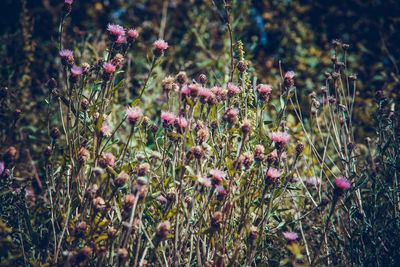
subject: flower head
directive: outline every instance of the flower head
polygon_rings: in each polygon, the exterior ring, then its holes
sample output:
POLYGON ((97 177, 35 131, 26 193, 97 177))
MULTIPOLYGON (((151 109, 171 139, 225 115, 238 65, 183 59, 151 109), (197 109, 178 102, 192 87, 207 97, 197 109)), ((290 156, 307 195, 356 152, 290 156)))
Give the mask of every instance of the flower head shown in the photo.
POLYGON ((213 179, 215 179, 221 181, 226 178, 226 174, 225 172, 218 169, 212 169, 211 168, 210 173, 213 177, 213 179))
POLYGON ((258 93, 264 93, 268 94, 271 93, 272 89, 271 85, 267 84, 259 84, 257 87, 258 93))
POLYGON ((156 199, 161 202, 167 202, 168 201, 167 198, 166 199, 163 195, 159 195, 156 199))
POLYGON ((106 166, 112 167, 112 168, 116 166, 116 160, 115 156, 111 153, 109 152, 104 155, 103 159, 106 164, 106 166))
POLYGON ((339 176, 335 181, 335 184, 337 188, 344 189, 349 189, 351 187, 351 183, 345 178, 343 176, 339 176))
POLYGON ((102 136, 110 136, 111 134, 111 129, 107 123, 103 121, 102 126, 100 132, 102 136))
POLYGON ((110 33, 111 35, 118 36, 122 35, 123 36, 125 35, 125 31, 123 27, 119 25, 115 24, 108 24, 107 29, 110 33))
POLYGON ((112 64, 113 63, 108 62, 103 65, 104 71, 108 73, 112 73, 115 72, 116 68, 117 67, 112 64))
POLYGON ((232 95, 240 92, 240 90, 238 86, 230 82, 229 84, 228 82, 227 90, 228 88, 228 93, 232 95))
POLYGON ((270 137, 271 139, 277 143, 288 143, 290 140, 290 135, 285 132, 273 132, 270 137))
POLYGON ((184 129, 188 127, 189 124, 185 117, 181 116, 179 117, 177 117, 175 121, 177 125, 177 127, 181 128, 179 129, 184 129))
POLYGON ((161 50, 166 50, 168 47, 168 43, 161 39, 157 39, 159 40, 156 40, 153 44, 154 47, 161 50))
POLYGON ((124 35, 119 35, 117 40, 114 42, 117 44, 122 44, 126 43, 126 39, 124 35))
POLYGON ((126 115, 128 118, 131 124, 136 124, 138 119, 142 116, 142 109, 139 107, 127 107, 126 110, 126 115))
POLYGON ((217 184, 216 189, 218 193, 218 194, 222 195, 226 195, 227 193, 227 192, 223 186, 219 185, 218 186, 217 184))
POLYGON ((73 57, 73 52, 71 50, 65 49, 60 51, 59 50, 59 54, 62 58, 66 58, 73 57))
POLYGON ((268 168, 268 172, 266 169, 266 174, 268 178, 273 179, 275 179, 281 176, 282 172, 283 171, 280 171, 274 168, 268 168))
POLYGON ((73 2, 73 0, 65 0, 65 2, 63 3, 71 5, 73 2))
POLYGON ((283 235, 287 240, 292 241, 296 240, 298 238, 298 234, 293 232, 283 232, 283 235))
POLYGON ((83 69, 79 67, 74 66, 74 67, 71 68, 71 75, 73 76, 77 76, 82 74, 83 73, 83 69))
POLYGON ((295 77, 295 73, 292 71, 288 71, 285 75, 285 79, 293 79, 295 77))
POLYGON ((201 176, 200 175, 197 179, 200 185, 204 186, 205 187, 210 187, 211 185, 211 180, 209 178, 201 176))
MULTIPOLYGON (((277 149, 275 149, 269 154, 276 159, 278 158, 277 149)), ((281 158, 284 159, 288 158, 287 157, 287 153, 286 152, 282 152, 281 154, 281 158)))
POLYGON ((201 88, 199 91, 199 96, 201 97, 205 97, 205 98, 210 96, 212 93, 212 91, 210 89, 206 88, 201 88))
POLYGON ((178 87, 176 91, 182 94, 183 95, 189 95, 191 90, 189 86, 188 85, 184 85, 180 90, 178 87))
POLYGON ((319 177, 315 176, 312 176, 308 178, 304 181, 306 185, 314 187, 318 187, 321 183, 321 181, 319 177))
POLYGON ((168 125, 172 125, 175 121, 176 119, 176 115, 174 113, 167 111, 162 111, 161 114, 161 118, 163 123, 168 125))
POLYGON ((129 29, 128 32, 128 37, 133 38, 137 38, 139 35, 138 31, 135 29, 129 29))

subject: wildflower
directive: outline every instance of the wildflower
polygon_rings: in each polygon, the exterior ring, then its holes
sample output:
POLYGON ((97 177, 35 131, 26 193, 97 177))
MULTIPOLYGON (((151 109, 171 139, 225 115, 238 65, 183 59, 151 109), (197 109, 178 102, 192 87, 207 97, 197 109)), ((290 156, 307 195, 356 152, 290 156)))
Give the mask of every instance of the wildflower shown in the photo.
POLYGON ((169 201, 162 195, 159 195, 156 199, 161 202, 165 202, 165 203, 169 201))
POLYGON ((73 0, 65 0, 64 3, 63 10, 67 16, 72 10, 72 6, 71 6, 73 2, 73 0))
POLYGON ((177 117, 175 121, 175 126, 181 134, 182 132, 183 134, 184 129, 186 129, 187 128, 189 124, 187 120, 182 116, 178 117, 177 117))
POLYGON ((73 2, 73 0, 65 0, 65 2, 63 3, 71 5, 73 2))
POLYGON ((206 104, 208 99, 212 94, 211 90, 207 88, 200 88, 199 92, 198 93, 199 97, 200 95, 200 101, 202 104, 206 104))
POLYGON ((197 79, 199 83, 201 83, 204 87, 204 84, 206 84, 208 80, 207 76, 205 74, 201 74, 197 77, 199 78, 197 79))
POLYGON ((235 124, 237 121, 237 114, 239 113, 239 109, 235 108, 229 108, 225 113, 223 117, 225 121, 226 121, 231 124, 235 124))
POLYGON ((243 164, 246 168, 250 168, 254 161, 254 157, 252 153, 250 151, 246 151, 248 152, 243 153, 243 164))
POLYGON ((222 88, 222 87, 215 86, 211 88, 212 93, 215 95, 218 101, 223 101, 227 99, 227 91, 222 88))
POLYGON ((120 45, 126 43, 126 39, 124 35, 119 35, 116 41, 115 40, 115 44, 119 44, 120 45))
POLYGON ((227 87, 228 91, 228 97, 232 97, 236 94, 240 92, 240 90, 238 86, 230 82, 230 84, 229 82, 227 87))
POLYGON ((207 99, 207 101, 208 105, 212 106, 218 103, 218 100, 216 96, 214 95, 216 94, 211 94, 207 99))
POLYGON ((162 80, 162 87, 164 91, 168 92, 176 88, 177 90, 177 87, 175 83, 174 82, 174 77, 170 76, 167 77, 162 80))
POLYGON ((161 39, 158 40, 157 40, 153 43, 154 49, 154 51, 153 52, 155 57, 157 58, 163 55, 165 49, 166 50, 168 47, 168 43, 161 39))
POLYGON ((61 58, 62 64, 65 66, 72 66, 74 63, 74 59, 73 52, 70 50, 65 49, 60 51, 59 50, 59 54, 61 58))
POLYGON ((212 177, 212 181, 214 185, 219 185, 221 181, 225 179, 226 175, 226 173, 225 172, 218 169, 211 169, 210 172, 209 172, 212 177))
POLYGON ((209 132, 207 128, 201 128, 203 129, 199 129, 197 132, 196 142, 199 144, 200 144, 206 141, 209 135, 209 132))
POLYGON ((86 63, 82 63, 81 67, 83 71, 83 72, 85 75, 89 73, 90 69, 90 65, 89 64, 85 62, 86 63))
POLYGON ((184 85, 180 88, 177 88, 177 92, 179 92, 182 96, 183 100, 185 97, 185 96, 189 95, 191 90, 191 89, 188 85, 184 85))
POLYGON ((180 71, 182 72, 180 72, 177 74, 176 79, 178 82, 178 83, 182 85, 186 83, 187 81, 187 77, 186 72, 180 71))
POLYGON ((127 35, 128 33, 127 40, 129 43, 133 43, 135 40, 139 35, 138 31, 135 29, 129 29, 127 33, 127 35))
POLYGON ((297 239, 298 238, 298 234, 293 232, 283 232, 283 236, 289 241, 293 241, 297 239))
POLYGON ((115 71, 116 70, 116 66, 109 62, 108 62, 103 65, 104 72, 103 73, 103 79, 106 81, 110 80, 110 79, 112 75, 115 71))
POLYGON ((127 107, 126 110, 126 116, 127 116, 129 121, 132 126, 135 126, 138 120, 142 115, 142 109, 139 107, 127 107))
POLYGON ((281 176, 282 172, 274 168, 269 168, 265 170, 266 178, 266 185, 270 185, 276 183, 278 178, 281 176))
POLYGON ((111 136, 111 129, 107 123, 103 121, 102 124, 102 126, 100 130, 100 135, 103 136, 111 136))
POLYGON ((335 198, 337 198, 343 195, 346 189, 348 189, 351 187, 351 183, 345 178, 343 176, 339 176, 335 181, 335 185, 334 194, 335 198))
POLYGON ((312 176, 308 178, 304 181, 306 185, 313 187, 318 187, 321 183, 321 181, 319 177, 315 176, 312 176))
POLYGON ((272 87, 268 84, 260 84, 257 86, 258 98, 262 101, 267 102, 269 99, 270 94, 272 90, 272 87))
POLYGON ((285 132, 273 132, 270 137, 275 143, 275 145, 276 149, 280 151, 284 146, 284 145, 290 141, 290 135, 285 132))
POLYGON ((237 65, 237 67, 240 72, 244 72, 247 68, 247 64, 243 61, 239 61, 237 65))
POLYGON ((116 70, 122 67, 124 59, 123 55, 119 53, 117 53, 111 61, 111 64, 115 66, 116 70))
POLYGON ((98 197, 94 199, 93 199, 92 203, 95 210, 101 210, 105 208, 106 206, 104 199, 102 197, 98 197))
POLYGON ((109 32, 110 40, 113 42, 117 41, 119 37, 119 36, 123 36, 125 35, 125 31, 123 27, 119 25, 113 24, 108 24, 107 29, 109 32))
POLYGON ((223 218, 222 214, 219 210, 218 212, 214 213, 213 217, 211 219, 211 227, 214 228, 218 229, 220 226, 221 221, 222 223, 222 218, 223 218))
POLYGON ((173 113, 168 111, 162 111, 161 114, 161 118, 164 128, 167 128, 172 126, 175 121, 177 116, 173 113))
POLYGON ((210 187, 211 185, 211 180, 209 178, 201 176, 200 176, 198 177, 197 178, 197 179, 200 185, 202 185, 204 187, 210 187))
POLYGON ((71 83, 76 83, 78 81, 79 75, 81 75, 83 73, 83 69, 79 67, 77 67, 75 66, 71 68, 71 74, 70 79, 71 83))
POLYGON ((144 163, 140 164, 137 168, 137 172, 138 176, 145 176, 148 171, 149 171, 150 167, 149 163, 144 163))
POLYGON ((255 146, 254 155, 254 159, 259 162, 263 161, 265 156, 264 157, 264 153, 265 149, 263 145, 257 145, 255 146))
POLYGON ((115 181, 115 185, 118 187, 123 187, 125 184, 130 178, 130 177, 127 173, 126 174, 123 170, 118 176, 116 180, 115 181))
POLYGON ((218 191, 217 200, 222 201, 223 201, 225 197, 227 194, 227 192, 223 186, 219 185, 216 186, 217 193, 218 191))
POLYGON ((125 197, 124 204, 124 208, 128 210, 132 208, 134 204, 135 200, 135 195, 133 194, 127 194, 125 197))
POLYGON ((242 125, 241 129, 244 135, 247 135, 251 130, 251 121, 247 119, 244 119, 242 125))
POLYGON ((109 152, 105 154, 103 158, 99 161, 99 165, 103 168, 110 167, 112 168, 116 166, 116 159, 114 155, 111 153, 109 152))
POLYGON ((78 153, 78 161, 81 163, 83 163, 90 159, 90 154, 88 150, 86 148, 82 147, 81 147, 78 153))
POLYGON ((159 223, 156 229, 156 237, 160 239, 161 240, 166 240, 170 232, 171 228, 170 222, 168 221, 164 221, 159 223))
POLYGON ((191 97, 195 98, 196 96, 197 98, 200 88, 201 87, 197 84, 191 84, 187 87, 189 87, 190 91, 189 93, 191 97))

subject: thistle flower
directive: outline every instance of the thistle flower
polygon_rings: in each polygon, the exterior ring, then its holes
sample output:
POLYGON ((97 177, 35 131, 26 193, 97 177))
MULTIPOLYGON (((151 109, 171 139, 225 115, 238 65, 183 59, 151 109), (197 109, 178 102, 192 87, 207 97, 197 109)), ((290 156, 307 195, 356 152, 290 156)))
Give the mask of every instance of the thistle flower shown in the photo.
POLYGON ((267 177, 269 177, 271 179, 275 179, 281 176, 282 172, 283 171, 280 171, 274 168, 269 168, 267 172, 266 173, 267 177))
POLYGON ((237 114, 239 113, 239 109, 235 108, 229 108, 225 113, 223 117, 224 120, 231 124, 235 124, 237 121, 237 114))
POLYGON ((285 132, 274 132, 270 135, 270 139, 274 141, 277 150, 281 150, 284 146, 284 145, 290 141, 290 135, 285 132))
POLYGON ((105 72, 111 73, 115 72, 116 68, 116 66, 109 62, 108 62, 104 64, 103 67, 105 72))
POLYGON ((207 102, 208 96, 209 98, 212 94, 212 91, 210 89, 206 88, 200 88, 199 93, 198 91, 199 98, 200 96, 200 101, 202 104, 206 104, 207 102))
POLYGON ((110 36, 110 40, 114 42, 118 40, 118 37, 122 35, 123 36, 125 35, 125 31, 123 27, 119 25, 115 24, 108 24, 107 29, 109 32, 110 36))
POLYGON ((65 66, 72 66, 74 63, 73 51, 65 49, 60 51, 59 50, 59 54, 61 58, 62 64, 65 66))
POLYGON ((283 234, 284 238, 288 240, 289 241, 293 241, 297 239, 298 238, 298 234, 293 232, 283 232, 283 234))
POLYGON ((288 88, 294 86, 294 82, 293 78, 295 77, 295 73, 292 71, 290 71, 286 73, 284 79, 284 86, 288 88))
POLYGON ((182 133, 183 133, 184 129, 186 129, 187 128, 189 124, 185 117, 181 116, 179 117, 177 117, 175 121, 175 127, 177 127, 178 131, 182 133))
POLYGON ((227 86, 228 92, 228 97, 232 97, 236 94, 240 92, 240 90, 238 86, 230 82, 230 84, 229 82, 227 86))
POLYGON ((134 204, 135 200, 135 198, 136 198, 134 194, 127 194, 125 197, 124 204, 124 208, 128 210, 132 208, 134 204))
POLYGON ((342 176, 340 176, 335 180, 335 184, 334 195, 336 198, 336 199, 343 195, 345 191, 351 187, 351 183, 347 179, 342 176))
POLYGON ((81 147, 78 153, 78 158, 79 162, 83 163, 90 159, 90 154, 88 150, 86 148, 82 147, 81 147))
POLYGON ((308 178, 303 182, 307 185, 311 187, 318 187, 321 183, 321 179, 320 181, 319 177, 315 176, 312 176, 308 178))
POLYGON ((215 95, 218 101, 223 101, 227 99, 227 91, 221 87, 215 86, 211 88, 212 93, 215 95))
POLYGON ((127 35, 127 40, 129 43, 133 43, 135 39, 139 36, 139 32, 135 29, 129 29, 127 33, 128 37, 127 35))
POLYGON ((216 188, 218 194, 217 196, 217 200, 222 201, 224 201, 222 200, 226 197, 224 196, 227 195, 227 192, 223 186, 219 185, 217 185, 216 188))
POLYGON ((263 161, 265 156, 264 153, 265 149, 263 145, 257 145, 255 146, 254 155, 254 159, 259 162, 263 161))
POLYGON ((165 202, 165 203, 169 201, 162 195, 160 195, 155 199, 161 202, 165 202))
POLYGON ((197 179, 200 185, 202 185, 204 187, 210 187, 211 185, 211 180, 209 178, 201 176, 200 176, 198 177, 197 178, 197 179))
POLYGON ((167 77, 162 80, 162 87, 164 91, 168 92, 172 90, 177 87, 175 83, 174 85, 174 79, 175 81, 174 77, 170 76, 167 77))
POLYGON ((168 111, 162 111, 161 114, 161 119, 164 127, 166 128, 171 127, 174 123, 176 119, 177 116, 173 113, 168 111))
POLYGON ((187 76, 186 72, 182 71, 178 73, 176 77, 176 79, 178 82, 178 83, 182 85, 186 83, 187 81, 187 76))
POLYGON ((116 41, 115 40, 115 44, 123 44, 127 42, 125 36, 123 35, 119 35, 116 41))
POLYGON ((65 0, 64 4, 65 3, 66 4, 70 4, 70 6, 73 2, 73 0, 65 0))
POLYGON ((72 6, 71 6, 73 2, 73 0, 65 0, 64 3, 63 9, 67 16, 72 10, 72 6))
POLYGON ((212 177, 212 181, 214 185, 219 185, 221 181, 225 179, 226 175, 226 173, 225 172, 218 169, 211 169, 209 172, 212 177))
POLYGON ((168 43, 161 39, 157 40, 153 43, 154 48, 153 52, 155 57, 157 58, 163 55, 165 49, 166 50, 168 47, 168 43))
POLYGON ((258 97, 260 100, 265 102, 269 100, 269 97, 272 90, 272 87, 268 84, 259 84, 257 87, 258 97))
POLYGON ((135 126, 137 122, 142 115, 142 109, 139 107, 127 107, 126 110, 126 116, 127 116, 129 121, 132 126, 135 126))
POLYGON ((111 129, 107 123, 103 121, 102 126, 100 131, 100 135, 103 136, 110 136, 111 134, 111 129))
POLYGON ((123 187, 125 184, 130 178, 130 177, 127 173, 126 174, 123 170, 118 176, 116 180, 115 181, 115 185, 118 187, 123 187))
POLYGON ((77 76, 82 74, 83 73, 83 69, 79 67, 75 66, 71 68, 71 75, 73 76, 77 76))
POLYGON ((109 152, 104 155, 104 156, 99 162, 100 166, 103 168, 110 167, 112 168, 116 166, 116 159, 114 155, 111 153, 109 152))

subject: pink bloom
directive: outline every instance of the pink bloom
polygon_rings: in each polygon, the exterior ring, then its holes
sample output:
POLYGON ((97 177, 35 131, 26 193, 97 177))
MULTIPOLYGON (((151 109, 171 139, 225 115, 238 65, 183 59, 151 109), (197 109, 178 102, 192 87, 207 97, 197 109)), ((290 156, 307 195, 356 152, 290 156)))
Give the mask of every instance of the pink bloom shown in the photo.
POLYGON ((168 47, 168 43, 161 39, 157 40, 153 43, 153 45, 154 47, 161 50, 166 50, 168 47))
POLYGON ((314 187, 318 187, 321 183, 320 179, 318 178, 320 177, 315 176, 311 176, 313 177, 310 177, 304 181, 306 185, 312 186, 314 187))
POLYGON ((235 94, 240 92, 240 90, 238 86, 230 82, 227 87, 229 92, 232 94, 235 94))
POLYGON ((226 178, 226 173, 223 171, 216 169, 212 169, 211 168, 210 173, 213 177, 213 179, 220 181, 221 181, 226 178))
POLYGON ((128 36, 132 38, 137 38, 139 35, 138 31, 135 29, 132 29, 128 30, 128 36))
POLYGON ((269 167, 268 172, 266 172, 267 177, 271 179, 275 179, 281 176, 282 172, 283 171, 280 171, 274 168, 270 168, 269 167))
POLYGON ((114 155, 111 153, 109 152, 104 155, 104 159, 107 165, 111 167, 112 168, 116 166, 116 159, 114 155))
POLYGON ((200 184, 205 187, 210 187, 211 185, 211 180, 206 177, 198 177, 198 180, 199 184, 200 184))
POLYGON ((113 24, 108 24, 107 29, 112 35, 118 36, 123 35, 123 36, 125 35, 125 31, 123 27, 119 25, 113 24))
POLYGON ((102 136, 110 136, 111 134, 111 129, 107 123, 103 121, 102 126, 100 132, 102 136))
MULTIPOLYGON (((278 158, 277 149, 274 149, 270 154, 277 159, 278 158)), ((288 158, 287 157, 287 153, 286 152, 282 152, 281 154, 281 158, 284 159, 288 158)))
POLYGON ((337 187, 341 189, 349 189, 351 187, 351 183, 345 178, 343 176, 339 176, 335 181, 336 188, 337 187))
POLYGON ((121 44, 126 43, 126 39, 124 35, 119 35, 117 41, 114 42, 117 44, 121 44))
POLYGON ((290 71, 285 74, 285 79, 293 79, 295 75, 296 74, 292 71, 290 71))
POLYGON ((216 96, 221 95, 225 93, 224 89, 222 87, 218 87, 216 86, 211 88, 212 94, 213 92, 216 96))
POLYGON ((180 90, 178 87, 176 91, 181 93, 183 95, 189 95, 191 90, 189 86, 188 85, 184 85, 180 90))
POLYGON ((68 58, 73 56, 73 52, 70 50, 65 49, 60 51, 59 50, 59 55, 63 58, 68 58))
POLYGON ((187 128, 188 126, 188 121, 182 116, 178 117, 180 118, 176 118, 176 122, 181 129, 187 128))
POLYGON ((239 113, 239 109, 237 108, 229 108, 227 112, 225 113, 228 115, 237 115, 239 113))
POLYGON ((268 94, 272 91, 272 87, 268 84, 259 84, 257 87, 258 93, 264 93, 268 94))
POLYGON ((82 74, 83 73, 83 69, 79 67, 74 66, 74 67, 71 68, 71 72, 72 76, 77 76, 82 74))
POLYGON ((273 132, 270 137, 271 139, 277 143, 288 143, 290 140, 290 135, 285 132, 273 132))
POLYGON ((126 110, 126 115, 128 118, 130 122, 132 122, 136 123, 138 119, 138 118, 142 116, 142 109, 139 107, 127 107, 126 110))
POLYGON ((227 192, 223 186, 218 185, 217 187, 216 185, 216 188, 217 192, 221 195, 226 195, 227 193, 227 192))
POLYGON ((112 63, 108 62, 103 65, 104 71, 108 72, 106 73, 111 73, 115 72, 116 68, 112 63))
POLYGON ((63 3, 71 5, 73 2, 73 0, 65 0, 65 2, 63 3))
POLYGON ((283 235, 287 240, 292 241, 296 240, 298 238, 298 234, 293 232, 283 232, 283 235))
POLYGON ((212 93, 210 89, 206 88, 201 88, 199 91, 199 96, 204 97, 209 97, 212 93))
POLYGON ((160 195, 156 198, 156 199, 161 202, 167 202, 167 200, 164 196, 160 195))
POLYGON ((173 113, 168 111, 162 111, 161 114, 161 118, 163 122, 164 123, 173 124, 176 119, 177 116, 173 113))

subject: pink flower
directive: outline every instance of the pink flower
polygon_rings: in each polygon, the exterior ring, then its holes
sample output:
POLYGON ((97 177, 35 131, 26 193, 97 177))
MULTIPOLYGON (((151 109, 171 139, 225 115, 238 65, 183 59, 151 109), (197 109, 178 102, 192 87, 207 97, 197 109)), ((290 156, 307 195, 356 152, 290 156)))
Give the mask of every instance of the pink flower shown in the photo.
POLYGON ((271 93, 272 89, 272 87, 268 84, 259 84, 257 87, 258 93, 262 93, 267 94, 271 93))
POLYGON ((161 39, 157 40, 153 43, 153 45, 154 47, 161 50, 166 50, 168 47, 168 43, 161 39))
POLYGON ((25 190, 25 196, 28 202, 35 202, 36 199, 35 194, 32 190, 26 189, 25 190))
POLYGON ((124 36, 125 35, 125 31, 123 27, 119 25, 113 24, 108 24, 107 29, 110 33, 111 34, 116 36, 120 36, 120 35, 124 36))
POLYGON ((210 187, 211 185, 211 180, 209 178, 205 177, 198 177, 198 180, 199 184, 205 187, 210 187))
POLYGON ((181 89, 177 88, 176 91, 181 93, 183 95, 189 95, 191 90, 189 86, 187 85, 183 85, 181 89))
POLYGON ((116 68, 112 63, 108 62, 103 65, 104 71, 108 73, 112 73, 115 72, 116 68))
POLYGON ((117 44, 121 44, 126 43, 126 39, 124 35, 119 35, 117 40, 114 42, 117 44))
POLYGON ((128 118, 131 124, 136 124, 138 119, 142 116, 142 109, 139 107, 127 107, 126 110, 126 115, 128 118))
POLYGON ((213 92, 216 96, 224 94, 224 89, 221 87, 219 87, 215 86, 211 88, 212 94, 213 92))
POLYGON ((73 52, 70 50, 65 49, 60 51, 59 50, 59 54, 62 58, 66 58, 73 57, 73 52))
POLYGON ((217 184, 216 189, 218 193, 218 194, 222 195, 226 195, 227 193, 227 192, 223 186, 218 185, 217 184))
POLYGON ((343 176, 339 176, 335 181, 335 184, 337 188, 344 189, 349 189, 351 187, 351 183, 345 178, 343 176))
POLYGON ((71 68, 71 72, 72 76, 77 76, 82 74, 83 73, 83 69, 79 67, 74 66, 74 67, 71 68))
POLYGON ((227 112, 228 115, 237 115, 239 113, 239 109, 237 108, 230 108, 227 112))
POLYGON ((201 88, 199 91, 199 96, 202 97, 209 97, 212 93, 212 91, 210 89, 206 88, 201 88))
POLYGON ((107 123, 103 121, 102 126, 100 132, 102 136, 110 136, 111 134, 111 129, 107 123))
POLYGON ((188 127, 188 121, 182 116, 178 117, 180 118, 176 118, 175 122, 176 122, 178 126, 182 129, 184 129, 188 127))
POLYGON ((230 82, 227 87, 228 88, 228 92, 232 94, 235 94, 240 92, 240 90, 238 86, 230 82))
POLYGON ((221 181, 226 178, 226 173, 223 171, 216 169, 212 169, 211 168, 210 173, 213 177, 213 179, 220 181, 221 181))
POLYGON ((269 168, 267 172, 266 173, 267 177, 270 179, 275 179, 281 176, 282 172, 283 171, 280 171, 274 168, 269 168))
POLYGON ((288 143, 290 140, 290 135, 285 132, 273 132, 270 137, 271 139, 277 143, 288 143))
POLYGON ((65 2, 63 3, 71 5, 73 2, 73 0, 65 0, 65 2))
MULTIPOLYGON (((274 149, 270 154, 277 159, 278 158, 277 149, 274 149)), ((287 157, 287 153, 286 152, 282 152, 281 154, 281 158, 284 159, 288 158, 287 157)))
POLYGON ((296 240, 298 238, 298 234, 293 232, 283 232, 283 235, 287 240, 292 241, 296 240))
POLYGON ((295 75, 296 74, 292 71, 288 71, 285 75, 285 79, 293 79, 295 75))
POLYGON ((156 198, 156 199, 161 202, 167 202, 167 200, 164 196, 160 195, 156 198))
POLYGON ((105 162, 108 166, 112 168, 116 166, 116 159, 114 155, 111 153, 109 152, 105 154, 104 157, 105 162))
POLYGON ((135 29, 129 29, 128 32, 128 36, 132 38, 137 38, 139 35, 138 31, 135 29))
POLYGON ((176 119, 177 116, 173 113, 168 111, 162 111, 161 113, 161 117, 162 121, 164 124, 168 124, 170 125, 174 123, 176 119))
POLYGON ((304 181, 306 185, 310 186, 317 187, 321 184, 321 182, 319 178, 320 177, 315 176, 311 176, 313 177, 310 177, 304 181))

